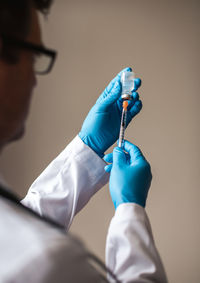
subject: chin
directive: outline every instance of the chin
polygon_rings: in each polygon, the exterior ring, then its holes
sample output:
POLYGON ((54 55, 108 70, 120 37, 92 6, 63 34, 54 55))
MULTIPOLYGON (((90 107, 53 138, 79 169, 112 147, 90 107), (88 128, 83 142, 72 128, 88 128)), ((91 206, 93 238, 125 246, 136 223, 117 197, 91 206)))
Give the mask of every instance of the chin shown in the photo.
POLYGON ((20 139, 24 136, 25 132, 25 126, 24 126, 20 128, 10 140, 10 142, 19 140, 20 139))
POLYGON ((25 127, 21 127, 21 129, 20 129, 11 136, 9 137, 11 138, 5 138, 7 139, 1 142, 0 140, 0 154, 4 147, 5 147, 11 143, 19 140, 24 136, 25 132, 25 127))

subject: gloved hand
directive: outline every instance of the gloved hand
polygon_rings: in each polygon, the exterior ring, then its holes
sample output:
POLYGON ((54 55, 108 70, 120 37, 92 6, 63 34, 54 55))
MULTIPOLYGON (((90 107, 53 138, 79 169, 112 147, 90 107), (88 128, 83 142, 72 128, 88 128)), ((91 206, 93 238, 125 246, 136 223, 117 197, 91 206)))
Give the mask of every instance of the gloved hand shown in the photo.
POLYGON ((150 187, 152 177, 151 172, 150 164, 146 160, 139 148, 127 141, 124 142, 124 148, 127 153, 124 152, 122 148, 116 147, 112 153, 105 155, 104 160, 112 164, 105 166, 105 170, 110 173, 111 171, 109 185, 111 197, 116 209, 120 203, 136 203, 144 207, 145 207, 148 191, 150 187))
MULTIPOLYGON (((100 157, 104 157, 104 152, 112 145, 115 143, 119 136, 122 109, 121 90, 121 85, 120 80, 122 71, 126 70, 131 71, 131 68, 126 68, 119 73, 110 83, 98 99, 88 114, 82 126, 79 136, 83 142, 95 151, 100 157)), ((127 117, 127 126, 134 116, 139 113, 142 107, 142 104, 136 91, 141 85, 141 79, 135 79, 135 88, 133 92, 133 100, 129 103, 127 117)))

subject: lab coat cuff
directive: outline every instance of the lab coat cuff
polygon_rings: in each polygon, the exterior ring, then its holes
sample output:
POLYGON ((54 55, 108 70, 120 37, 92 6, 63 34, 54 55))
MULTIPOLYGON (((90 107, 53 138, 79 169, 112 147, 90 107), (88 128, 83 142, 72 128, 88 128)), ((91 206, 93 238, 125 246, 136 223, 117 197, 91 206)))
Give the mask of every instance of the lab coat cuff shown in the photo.
POLYGON ((121 221, 128 220, 126 221, 133 220, 138 220, 143 221, 147 219, 147 215, 144 208, 141 206, 135 203, 121 203, 117 208, 115 212, 115 215, 113 219, 117 219, 117 221, 121 221))
POLYGON ((84 143, 78 135, 77 135, 67 147, 68 150, 72 152, 72 153, 76 159, 76 160, 80 161, 82 165, 87 169, 88 174, 89 172, 91 185, 96 185, 96 191, 105 185, 106 185, 109 179, 109 175, 106 171, 105 173, 104 167, 107 165, 105 161, 98 156, 91 148, 84 143))

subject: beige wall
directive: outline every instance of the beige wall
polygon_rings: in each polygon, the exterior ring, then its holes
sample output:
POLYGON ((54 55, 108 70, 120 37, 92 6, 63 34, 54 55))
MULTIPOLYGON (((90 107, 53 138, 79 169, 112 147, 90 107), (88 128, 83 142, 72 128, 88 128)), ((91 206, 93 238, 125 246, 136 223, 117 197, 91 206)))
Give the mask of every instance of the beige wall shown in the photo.
MULTIPOLYGON (((48 21, 43 23, 44 40, 47 45, 56 48, 59 53, 55 68, 49 76, 38 78, 39 85, 35 92, 30 116, 27 125, 27 133, 22 141, 8 147, 2 157, 1 166, 4 176, 20 195, 24 196, 30 184, 41 171, 78 132, 88 111, 111 78, 123 68, 131 65, 143 82, 140 93, 144 106, 141 113, 127 130, 127 138, 141 147, 151 164, 154 177, 147 204, 147 211, 150 218, 156 242, 166 268, 170 282, 177 283, 200 282, 199 264, 200 260, 199 241, 200 237, 199 216, 199 203, 200 199, 199 186, 199 116, 198 112, 199 104, 199 21, 200 2, 195 0, 185 1, 158 1, 78 0, 56 0, 48 21)), ((107 186, 92 199, 88 205, 77 217, 72 226, 72 231, 82 237, 90 248, 103 258, 107 228, 114 211, 107 186)))

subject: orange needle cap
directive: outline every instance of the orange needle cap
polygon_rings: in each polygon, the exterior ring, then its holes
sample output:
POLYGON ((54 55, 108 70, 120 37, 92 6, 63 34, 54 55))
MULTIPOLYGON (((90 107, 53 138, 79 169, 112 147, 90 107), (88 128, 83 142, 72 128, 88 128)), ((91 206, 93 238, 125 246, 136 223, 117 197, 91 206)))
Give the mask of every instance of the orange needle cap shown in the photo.
POLYGON ((126 112, 128 105, 128 101, 123 101, 123 108, 126 112))

